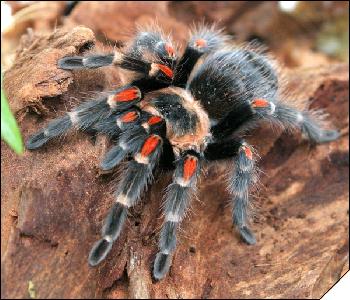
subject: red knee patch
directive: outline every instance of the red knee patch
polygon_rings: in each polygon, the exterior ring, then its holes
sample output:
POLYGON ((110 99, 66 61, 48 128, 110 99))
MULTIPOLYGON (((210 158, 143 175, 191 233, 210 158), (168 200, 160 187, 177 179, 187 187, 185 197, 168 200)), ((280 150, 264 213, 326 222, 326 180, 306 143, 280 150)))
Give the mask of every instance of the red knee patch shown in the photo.
POLYGON ((162 121, 163 119, 161 117, 157 116, 153 116, 149 118, 147 122, 150 126, 158 123, 162 121))
POLYGON ((242 147, 245 153, 245 154, 248 159, 252 160, 253 156, 252 152, 250 147, 246 146, 244 146, 242 147))
POLYGON ((185 181, 189 180, 193 175, 195 172, 197 168, 197 158, 192 156, 188 156, 190 157, 186 158, 185 163, 184 161, 183 177, 185 181))
POLYGON ((197 39, 194 44, 195 46, 199 48, 206 47, 207 45, 207 41, 203 39, 197 39))
POLYGON ((147 138, 142 147, 141 151, 141 155, 146 157, 150 155, 156 148, 159 144, 161 140, 161 139, 159 136, 155 135, 151 135, 151 136, 147 138))
POLYGON ((138 115, 136 111, 132 111, 130 112, 129 112, 125 114, 121 117, 121 121, 125 123, 131 122, 135 121, 138 117, 138 115))
POLYGON ((270 106, 269 101, 268 101, 264 99, 256 99, 254 100, 253 100, 252 104, 251 104, 253 108, 257 108, 255 107, 260 108, 268 107, 270 106))
POLYGON ((131 87, 120 92, 114 96, 114 100, 118 102, 125 102, 137 100, 141 97, 141 93, 139 89, 135 87, 131 87))
POLYGON ((160 64, 157 64, 157 66, 162 73, 164 73, 167 77, 172 78, 173 78, 173 72, 168 66, 160 64))
POLYGON ((172 46, 168 43, 166 44, 165 45, 165 49, 167 52, 169 57, 175 57, 175 52, 172 46))

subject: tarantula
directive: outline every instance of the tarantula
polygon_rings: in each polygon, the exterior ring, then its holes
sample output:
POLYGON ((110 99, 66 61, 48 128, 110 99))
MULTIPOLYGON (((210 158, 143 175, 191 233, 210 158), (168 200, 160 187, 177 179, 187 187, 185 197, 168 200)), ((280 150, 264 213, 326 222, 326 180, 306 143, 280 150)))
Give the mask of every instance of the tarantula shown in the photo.
POLYGON ((258 51, 251 50, 247 47, 233 47, 228 45, 228 37, 213 27, 202 26, 192 31, 189 41, 182 55, 178 57, 170 39, 165 37, 160 30, 139 31, 124 51, 116 49, 113 53, 100 55, 64 57, 58 60, 58 68, 68 70, 91 69, 110 65, 119 67, 128 77, 126 84, 100 98, 85 102, 63 116, 50 122, 46 127, 30 137, 26 144, 27 149, 33 150, 42 146, 50 140, 63 134, 72 128, 108 135, 114 144, 100 163, 101 170, 111 170, 124 159, 129 158, 125 172, 115 193, 115 203, 110 210, 102 228, 101 239, 94 244, 88 258, 89 264, 95 266, 105 259, 121 232, 129 208, 135 205, 161 159, 173 168, 173 181, 166 190, 164 210, 165 219, 160 233, 159 250, 154 261, 153 276, 156 280, 162 279, 167 273, 171 264, 171 256, 176 246, 176 231, 186 212, 191 196, 196 192, 196 183, 204 163, 224 159, 232 158, 234 167, 230 178, 230 190, 232 197, 232 218, 243 240, 248 244, 255 244, 256 240, 248 225, 250 188, 256 181, 256 171, 252 148, 243 138, 245 131, 267 120, 285 129, 300 129, 306 138, 316 143, 329 142, 338 138, 338 131, 321 129, 322 120, 317 112, 306 110, 299 111, 283 101, 278 75, 272 61, 258 51))

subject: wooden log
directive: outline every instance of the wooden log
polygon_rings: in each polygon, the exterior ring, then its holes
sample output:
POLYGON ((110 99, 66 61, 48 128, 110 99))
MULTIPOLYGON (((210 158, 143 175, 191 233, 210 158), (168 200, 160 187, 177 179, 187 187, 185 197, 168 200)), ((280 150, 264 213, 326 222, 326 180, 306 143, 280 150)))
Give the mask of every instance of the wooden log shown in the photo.
MULTIPOLYGON (((297 69, 287 73, 288 87, 302 98, 312 100, 312 107, 321 108, 330 114, 329 121, 341 130, 342 136, 338 141, 311 148, 300 136, 283 133, 275 134, 267 127, 256 130, 249 139, 261 155, 259 166, 264 172, 261 177, 262 188, 255 196, 256 215, 252 227, 259 241, 253 246, 248 246, 241 241, 231 224, 231 216, 224 178, 229 166, 228 162, 209 167, 207 176, 199 184, 199 201, 192 201, 192 212, 182 225, 177 248, 169 275, 162 282, 152 283, 151 270, 157 247, 158 232, 162 222, 160 210, 163 191, 171 179, 171 175, 162 176, 148 190, 140 204, 133 208, 123 232, 107 259, 96 268, 90 268, 86 261, 91 246, 98 237, 105 216, 113 201, 110 191, 116 183, 114 176, 100 174, 98 164, 107 142, 103 138, 94 143, 87 135, 73 133, 63 140, 53 142, 36 152, 27 152, 19 158, 2 144, 1 151, 2 203, 2 298, 24 298, 34 294, 38 298, 123 298, 127 297, 148 298, 307 298, 320 297, 339 277, 346 268, 348 256, 348 169, 349 165, 348 142, 348 65, 340 64, 310 69, 297 69)), ((25 139, 59 112, 73 106, 72 98, 84 99, 91 90, 106 90, 118 82, 118 73, 112 69, 69 72, 56 69, 56 61, 59 56, 78 53, 86 42, 95 40, 88 29, 79 27, 72 36, 59 31, 50 36, 39 37, 16 53, 25 63, 16 63, 5 73, 4 86, 12 108, 17 112, 23 112, 19 123, 25 139), (47 114, 43 119, 31 111, 27 107, 34 107, 47 114), (73 36, 80 36, 79 44, 73 36), (49 87, 45 93, 44 82, 49 87)))

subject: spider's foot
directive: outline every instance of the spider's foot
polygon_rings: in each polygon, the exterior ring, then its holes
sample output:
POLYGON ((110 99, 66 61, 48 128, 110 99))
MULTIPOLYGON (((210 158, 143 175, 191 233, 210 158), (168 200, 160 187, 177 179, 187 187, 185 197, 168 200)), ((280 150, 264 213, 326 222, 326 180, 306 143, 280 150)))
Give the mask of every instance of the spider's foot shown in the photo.
POLYGON ((243 226, 239 228, 239 231, 240 235, 244 242, 250 245, 252 245, 256 244, 256 239, 254 235, 250 229, 246 226, 243 226))
POLYGON ((324 130, 321 135, 317 141, 317 143, 323 143, 330 142, 336 140, 340 137, 340 132, 337 130, 324 130))
POLYGON ((154 264, 153 272, 153 276, 156 281, 163 279, 168 272, 171 264, 171 257, 169 254, 165 254, 160 252, 161 253, 157 253, 156 258, 154 264))
POLYGON ((65 57, 58 60, 58 66, 60 69, 69 70, 90 69, 111 65, 113 63, 114 55, 115 54, 108 54, 104 55, 93 55, 84 57, 80 56, 65 57))
POLYGON ((336 140, 340 137, 340 132, 337 130, 323 130, 319 128, 316 128, 316 130, 311 130, 315 128, 302 127, 302 131, 303 137, 308 140, 312 143, 317 144, 327 143, 336 140))
POLYGON ((41 147, 42 146, 46 143, 47 143, 50 138, 51 137, 46 136, 43 130, 33 135, 27 140, 25 145, 28 150, 34 150, 41 147))
POLYGON ((88 262, 90 266, 94 266, 98 265, 101 261, 103 261, 112 248, 113 243, 107 239, 103 238, 96 242, 92 248, 89 255, 88 262))
POLYGON ((58 66, 60 69, 69 70, 80 69, 84 68, 83 59, 83 57, 76 56, 74 57, 65 57, 58 60, 58 66))

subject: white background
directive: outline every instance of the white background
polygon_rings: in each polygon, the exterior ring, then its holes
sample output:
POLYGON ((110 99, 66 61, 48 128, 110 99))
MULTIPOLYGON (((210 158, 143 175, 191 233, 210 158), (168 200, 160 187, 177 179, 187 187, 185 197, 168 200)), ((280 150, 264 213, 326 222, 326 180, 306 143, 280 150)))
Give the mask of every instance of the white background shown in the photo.
POLYGON ((350 297, 350 274, 348 271, 348 273, 344 275, 338 283, 327 293, 320 299, 325 300, 335 300, 349 299, 350 297))

